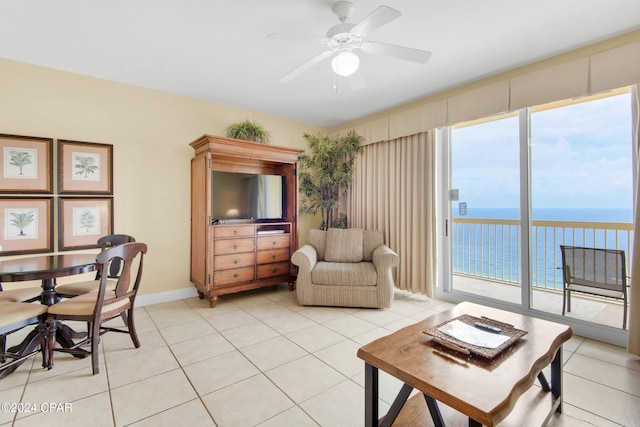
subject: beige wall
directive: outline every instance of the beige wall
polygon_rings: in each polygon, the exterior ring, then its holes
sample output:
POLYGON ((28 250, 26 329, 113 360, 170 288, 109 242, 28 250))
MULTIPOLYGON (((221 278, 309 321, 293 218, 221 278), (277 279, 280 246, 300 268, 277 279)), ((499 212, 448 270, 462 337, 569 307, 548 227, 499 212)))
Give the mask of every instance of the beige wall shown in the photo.
MULTIPOLYGON (((141 294, 148 294, 192 287, 189 277, 190 235, 190 161, 194 151, 188 144, 203 134, 223 135, 225 127, 234 121, 250 118, 259 121, 271 134, 272 144, 303 149, 307 147, 302 133, 323 129, 311 125, 231 107, 12 61, 0 59, 0 133, 114 144, 114 232, 129 234, 149 245, 141 294)), ((313 218, 301 217, 299 227, 302 240, 309 227, 316 226, 313 218)))

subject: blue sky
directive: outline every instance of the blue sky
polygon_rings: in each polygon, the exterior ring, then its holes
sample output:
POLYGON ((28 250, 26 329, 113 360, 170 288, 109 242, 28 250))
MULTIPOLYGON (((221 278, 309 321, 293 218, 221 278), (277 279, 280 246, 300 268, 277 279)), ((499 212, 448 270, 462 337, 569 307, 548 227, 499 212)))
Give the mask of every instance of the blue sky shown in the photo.
MULTIPOLYGON (((631 106, 629 93, 531 114, 532 208, 632 208, 631 106)), ((469 208, 517 208, 519 204, 519 178, 518 117, 500 120, 454 130, 452 134, 452 188, 460 189, 460 202, 466 202, 469 208)))

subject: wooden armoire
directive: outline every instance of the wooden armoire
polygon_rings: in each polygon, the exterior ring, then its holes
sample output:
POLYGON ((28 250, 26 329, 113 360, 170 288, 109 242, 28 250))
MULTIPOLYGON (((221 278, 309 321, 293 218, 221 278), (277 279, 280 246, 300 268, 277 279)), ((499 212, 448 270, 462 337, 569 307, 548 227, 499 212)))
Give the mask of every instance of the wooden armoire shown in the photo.
POLYGON ((300 150, 208 135, 204 135, 189 144, 196 151, 191 163, 191 262, 190 275, 201 299, 208 295, 211 307, 215 307, 218 296, 286 282, 293 291, 295 281, 295 268, 290 261, 291 254, 297 249, 298 241, 297 223, 298 189, 296 172, 298 155, 300 150), (282 208, 280 218, 270 219, 258 218, 228 219, 214 218, 215 200, 212 195, 215 190, 214 171, 282 176, 282 208))

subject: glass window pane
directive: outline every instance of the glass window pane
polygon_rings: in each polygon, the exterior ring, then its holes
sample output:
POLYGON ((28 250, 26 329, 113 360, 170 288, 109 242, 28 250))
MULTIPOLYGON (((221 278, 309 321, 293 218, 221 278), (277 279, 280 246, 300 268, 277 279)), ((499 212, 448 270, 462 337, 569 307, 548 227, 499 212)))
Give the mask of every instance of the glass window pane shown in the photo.
MULTIPOLYGON (((531 235, 531 266, 534 308, 562 315, 562 296, 563 282, 560 245, 567 245, 625 250, 628 263, 631 240, 632 206, 632 158, 630 93, 616 95, 534 112, 531 116, 531 197, 532 214, 531 235)), ((571 312, 564 315, 618 327, 622 326, 622 305, 617 301, 574 294, 571 312)))
POLYGON ((518 118, 513 116, 452 130, 451 143, 451 171, 452 189, 459 189, 459 200, 452 202, 451 253, 453 279, 452 284, 454 289, 519 304, 521 300, 520 281, 520 190, 519 141, 518 118))

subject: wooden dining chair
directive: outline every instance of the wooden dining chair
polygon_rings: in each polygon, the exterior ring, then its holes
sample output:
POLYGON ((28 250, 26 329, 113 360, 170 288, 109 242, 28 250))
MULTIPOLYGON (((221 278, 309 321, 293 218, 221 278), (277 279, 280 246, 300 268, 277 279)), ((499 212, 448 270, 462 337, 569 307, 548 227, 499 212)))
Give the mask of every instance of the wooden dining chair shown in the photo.
MULTIPOLYGON (((95 279, 91 280, 58 285, 56 287, 56 296, 59 298, 71 298, 97 290, 99 286, 101 271, 97 269, 95 279)), ((103 251, 109 248, 121 245, 127 243, 136 242, 134 237, 124 234, 114 234, 101 237, 97 242, 101 249, 103 251)), ((108 271, 108 277, 111 289, 115 286, 115 280, 120 275, 121 265, 119 262, 113 262, 108 271)))
POLYGON ((44 322, 46 318, 47 309, 46 305, 17 302, 0 302, 0 379, 12 372, 25 360, 41 351, 43 352, 43 358, 46 364, 48 364, 46 352, 44 351, 46 348, 44 336, 44 322), (21 345, 14 346, 9 352, 6 347, 8 335, 32 324, 39 324, 41 331, 40 345, 34 349, 25 348, 21 345))
POLYGON ((40 300, 42 292, 42 287, 39 286, 35 287, 29 287, 17 288, 8 290, 4 290, 0 283, 0 302, 32 302, 40 300))
POLYGON ((147 251, 147 244, 131 242, 110 248, 97 255, 96 260, 101 271, 109 271, 114 262, 121 264, 119 276, 116 280, 114 290, 109 290, 110 285, 108 275, 102 274, 99 281, 98 290, 69 299, 63 300, 49 307, 47 319, 47 335, 48 369, 53 366, 53 350, 77 354, 91 354, 93 374, 98 374, 99 352, 98 348, 100 336, 109 331, 116 332, 128 333, 135 347, 139 347, 140 343, 135 330, 134 319, 134 306, 135 300, 141 280, 143 267, 143 258, 147 251), (65 320, 88 322, 88 336, 68 348, 55 348, 55 338, 58 322, 65 320), (126 312, 126 329, 122 329, 104 326, 104 323, 121 315, 126 312), (90 351, 80 348, 87 345, 90 345, 90 351))

